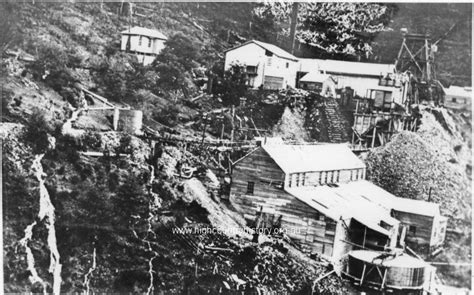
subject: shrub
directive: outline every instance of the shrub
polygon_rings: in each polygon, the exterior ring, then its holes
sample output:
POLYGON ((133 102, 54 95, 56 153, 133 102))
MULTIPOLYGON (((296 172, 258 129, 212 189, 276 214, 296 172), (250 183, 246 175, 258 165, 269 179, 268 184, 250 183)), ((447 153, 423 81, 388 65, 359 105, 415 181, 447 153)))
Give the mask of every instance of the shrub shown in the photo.
POLYGON ((26 125, 26 129, 24 135, 24 140, 30 144, 33 150, 33 152, 37 154, 46 152, 48 148, 49 144, 49 139, 48 141, 49 133, 52 131, 43 113, 39 109, 35 109, 29 119, 26 125))
POLYGON ((100 134, 95 132, 87 131, 84 135, 82 142, 84 148, 89 148, 93 150, 97 150, 100 149, 102 143, 102 139, 100 134))
POLYGON ((157 121, 170 127, 173 127, 177 125, 180 111, 180 108, 176 105, 173 104, 168 106, 164 108, 153 112, 153 116, 152 114, 153 119, 157 121))

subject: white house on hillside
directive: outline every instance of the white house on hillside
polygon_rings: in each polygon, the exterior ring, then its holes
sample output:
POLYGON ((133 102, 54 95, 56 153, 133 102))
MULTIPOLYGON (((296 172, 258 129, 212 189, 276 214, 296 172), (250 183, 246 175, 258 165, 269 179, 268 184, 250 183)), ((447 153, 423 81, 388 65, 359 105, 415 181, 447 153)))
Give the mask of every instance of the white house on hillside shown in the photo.
POLYGON ((255 40, 251 40, 238 46, 225 51, 225 70, 229 69, 231 65, 236 63, 244 66, 249 78, 248 83, 252 88, 257 88, 262 87, 265 89, 284 89, 288 87, 295 87, 296 81, 296 73, 299 67, 298 59, 294 56, 286 51, 274 45, 255 40))
POLYGON ((128 29, 121 32, 121 50, 124 51, 135 53, 139 61, 145 65, 151 64, 155 58, 165 46, 167 38, 164 34, 156 30, 139 27, 134 27, 129 29, 128 29))
POLYGON ((463 87, 451 85, 449 88, 443 88, 445 95, 445 99, 444 106, 449 108, 456 109, 465 109, 469 110, 471 106, 472 102, 472 87, 463 87))

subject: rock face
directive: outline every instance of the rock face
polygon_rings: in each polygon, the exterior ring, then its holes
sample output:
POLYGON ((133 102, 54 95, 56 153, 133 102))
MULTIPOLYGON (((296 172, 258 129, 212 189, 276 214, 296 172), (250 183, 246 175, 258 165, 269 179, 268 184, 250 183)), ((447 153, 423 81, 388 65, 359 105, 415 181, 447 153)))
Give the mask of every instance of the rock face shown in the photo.
POLYGON ((279 122, 275 126, 273 129, 273 136, 283 138, 284 140, 301 142, 309 140, 308 132, 304 128, 304 112, 300 112, 297 110, 292 110, 287 107, 284 111, 279 122))

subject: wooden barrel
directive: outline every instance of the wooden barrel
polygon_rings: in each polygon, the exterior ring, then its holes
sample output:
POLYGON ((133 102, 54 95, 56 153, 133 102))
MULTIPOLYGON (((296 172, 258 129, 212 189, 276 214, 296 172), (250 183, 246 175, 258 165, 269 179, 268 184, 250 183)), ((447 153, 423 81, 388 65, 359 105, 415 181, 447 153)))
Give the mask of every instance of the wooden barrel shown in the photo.
POLYGON ((427 269, 428 265, 422 260, 403 253, 397 256, 392 256, 391 253, 363 250, 351 251, 348 260, 348 276, 354 278, 363 284, 374 285, 381 288, 396 289, 422 289, 428 274, 427 269))

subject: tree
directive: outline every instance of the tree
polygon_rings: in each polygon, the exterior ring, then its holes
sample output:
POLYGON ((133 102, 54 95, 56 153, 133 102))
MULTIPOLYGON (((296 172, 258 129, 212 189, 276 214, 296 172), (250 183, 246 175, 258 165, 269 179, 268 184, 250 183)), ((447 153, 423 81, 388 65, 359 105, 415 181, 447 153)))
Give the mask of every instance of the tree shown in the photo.
MULTIPOLYGON (((330 2, 318 3, 305 2, 299 4, 298 15, 298 23, 296 29, 296 39, 333 55, 368 56, 373 52, 370 43, 377 33, 386 29, 385 27, 389 20, 387 6, 373 3, 350 3, 342 2, 332 3, 330 2)), ((255 14, 260 17, 268 17, 269 14, 282 23, 287 23, 291 15, 292 9, 292 3, 282 2, 270 2, 262 5, 254 10, 255 14)), ((289 29, 283 29, 283 32, 288 35, 289 29)))
POLYGON ((152 66, 158 73, 159 77, 157 82, 159 87, 169 90, 183 89, 186 85, 188 80, 190 80, 190 71, 198 65, 197 61, 201 58, 200 49, 200 45, 190 39, 181 33, 177 33, 168 39, 165 44, 166 46, 157 57, 152 66))
MULTIPOLYGON (((244 72, 242 66, 238 64, 232 64, 229 70, 225 71, 222 75, 217 74, 217 82, 213 89, 213 94, 221 96, 224 105, 240 105, 240 98, 245 96, 247 92, 248 88, 247 83, 247 76, 244 72)), ((219 69, 223 68, 223 63, 218 63, 213 67, 214 73, 223 72, 219 69)))

